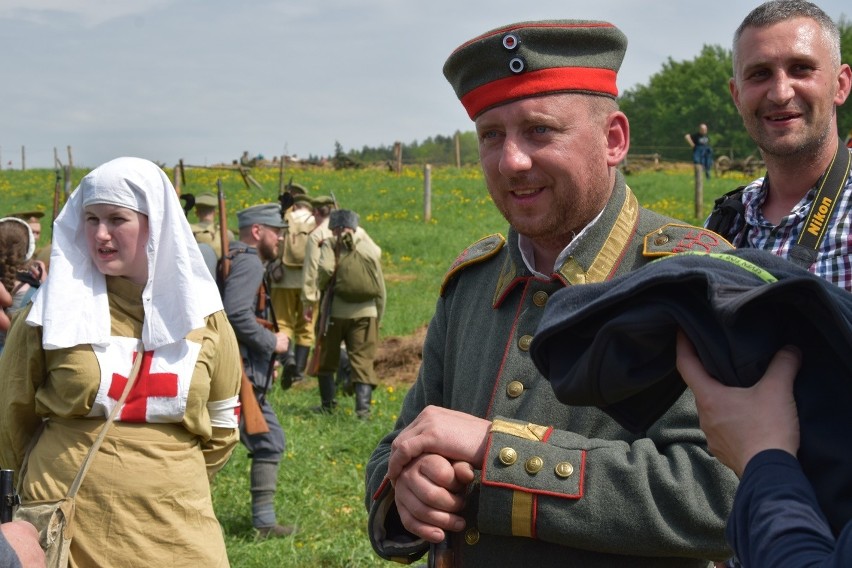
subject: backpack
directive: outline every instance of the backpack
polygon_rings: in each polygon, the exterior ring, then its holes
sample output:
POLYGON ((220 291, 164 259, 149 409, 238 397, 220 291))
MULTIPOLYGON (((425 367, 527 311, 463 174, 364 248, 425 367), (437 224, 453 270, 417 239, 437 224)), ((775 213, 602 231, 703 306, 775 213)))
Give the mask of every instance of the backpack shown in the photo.
POLYGON ((192 224, 190 226, 194 237, 197 243, 202 244, 207 244, 211 246, 216 254, 217 259, 221 257, 221 240, 216 227, 213 225, 208 225, 192 224))
POLYGON ((321 248, 318 279, 321 289, 328 287, 330 280, 334 280, 333 288, 335 297, 339 297, 344 301, 356 303, 369 301, 381 296, 383 288, 381 280, 379 265, 380 260, 374 257, 367 248, 367 241, 363 240, 354 243, 351 239, 344 238, 338 246, 338 239, 334 238, 324 239, 321 248), (335 263, 335 246, 341 247, 335 263))
POLYGON ((283 250, 281 258, 283 264, 289 267, 298 268, 303 265, 305 258, 306 245, 310 234, 316 226, 315 218, 311 217, 304 221, 296 221, 291 218, 288 222, 288 228, 284 231, 283 250))
POLYGON ((714 207, 704 225, 706 228, 711 230, 722 236, 731 242, 736 236, 734 229, 744 217, 744 206, 742 202, 742 196, 746 186, 739 186, 716 199, 714 203, 714 207))

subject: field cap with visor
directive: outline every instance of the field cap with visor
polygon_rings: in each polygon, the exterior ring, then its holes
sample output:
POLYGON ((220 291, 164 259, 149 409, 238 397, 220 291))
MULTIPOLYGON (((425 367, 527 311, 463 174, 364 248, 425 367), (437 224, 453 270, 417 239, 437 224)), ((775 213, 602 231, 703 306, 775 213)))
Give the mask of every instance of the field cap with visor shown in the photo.
POLYGON ((605 21, 571 20, 523 22, 512 24, 489 31, 461 45, 450 55, 443 68, 444 74, 472 120, 490 108, 521 99, 548 94, 574 92, 612 97, 617 97, 616 77, 626 50, 627 38, 617 27, 605 21))
POLYGON ((237 213, 238 221, 238 225, 240 229, 256 224, 264 225, 275 228, 284 228, 288 225, 281 219, 281 206, 277 203, 267 203, 252 206, 242 210, 237 213))
POLYGON ((214 208, 218 206, 218 197, 210 192, 203 192, 195 197, 195 206, 213 207, 214 208))

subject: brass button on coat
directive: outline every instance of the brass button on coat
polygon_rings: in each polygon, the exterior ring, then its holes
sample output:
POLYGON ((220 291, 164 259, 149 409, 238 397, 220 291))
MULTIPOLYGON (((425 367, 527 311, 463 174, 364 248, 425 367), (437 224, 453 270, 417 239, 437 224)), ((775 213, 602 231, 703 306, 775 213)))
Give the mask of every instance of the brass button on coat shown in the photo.
POLYGON ((518 344, 519 348, 523 351, 528 351, 530 347, 533 337, 530 335, 524 335, 519 339, 518 344))
POLYGON ((524 467, 528 474, 537 474, 542 469, 544 464, 543 459, 537 456, 533 456, 527 460, 524 467))
POLYGON ((533 302, 536 306, 540 307, 544 307, 546 303, 548 298, 548 294, 543 291, 539 291, 533 294, 533 302))
POLYGON ((522 394, 524 390, 523 384, 519 381, 511 381, 507 386, 507 395, 511 398, 516 398, 522 394))
POLYGON ((477 544, 480 538, 480 534, 477 528, 473 527, 469 527, 471 528, 466 529, 464 537, 465 541, 468 545, 473 545, 477 544))
POLYGON ((573 473, 574 469, 572 465, 568 462, 559 462, 555 468, 555 472, 558 477, 565 478, 570 477, 573 473))
POLYGON ((668 243, 670 239, 668 235, 664 234, 659 234, 661 235, 656 236, 654 240, 654 244, 660 246, 665 244, 668 243))
POLYGON ((513 448, 509 447, 505 447, 500 450, 499 455, 499 459, 502 464, 509 466, 514 464, 517 460, 517 452, 513 448))

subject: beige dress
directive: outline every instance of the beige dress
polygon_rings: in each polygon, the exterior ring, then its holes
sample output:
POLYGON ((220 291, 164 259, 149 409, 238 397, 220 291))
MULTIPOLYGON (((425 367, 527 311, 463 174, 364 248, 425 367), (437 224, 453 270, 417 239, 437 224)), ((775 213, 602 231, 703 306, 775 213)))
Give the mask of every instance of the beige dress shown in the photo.
MULTIPOLYGON (((184 381, 172 380, 169 393, 158 391, 154 379, 170 373, 159 373, 146 362, 122 412, 123 419, 114 423, 77 495, 76 531, 71 548, 71 566, 171 566, 200 567, 229 566, 222 533, 212 507, 209 480, 226 462, 238 440, 236 414, 240 375, 237 343, 223 311, 208 315, 206 327, 194 330, 185 338, 191 356, 184 381)), ((41 328, 28 326, 21 317, 10 333, 0 365, 0 465, 21 472, 27 446, 44 418, 48 420, 29 457, 21 491, 23 500, 53 500, 64 496, 107 414, 102 402, 114 394, 103 381, 105 363, 90 345, 46 351, 41 348, 41 328)), ((141 288, 122 278, 107 277, 113 333, 117 338, 140 337, 142 322, 141 288)))

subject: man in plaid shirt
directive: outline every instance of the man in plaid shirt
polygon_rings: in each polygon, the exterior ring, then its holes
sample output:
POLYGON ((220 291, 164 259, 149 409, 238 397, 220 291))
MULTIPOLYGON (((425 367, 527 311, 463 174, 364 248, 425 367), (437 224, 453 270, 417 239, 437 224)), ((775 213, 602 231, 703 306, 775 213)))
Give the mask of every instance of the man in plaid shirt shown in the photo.
POLYGON ((840 184, 824 188, 831 197, 816 199, 818 187, 834 162, 845 163, 847 149, 841 146, 835 110, 849 97, 852 75, 850 66, 840 62, 840 36, 836 24, 816 5, 800 0, 772 0, 751 11, 736 32, 733 44, 734 77, 729 81, 731 94, 748 132, 760 149, 768 174, 747 185, 741 195, 744 211, 727 235, 734 246, 765 249, 785 258, 791 258, 791 250, 804 232, 821 233, 821 239, 815 242, 815 258, 799 263, 814 273, 852 292, 852 236, 850 230, 852 203, 852 176, 839 174, 844 186, 835 199, 832 194, 840 184))

